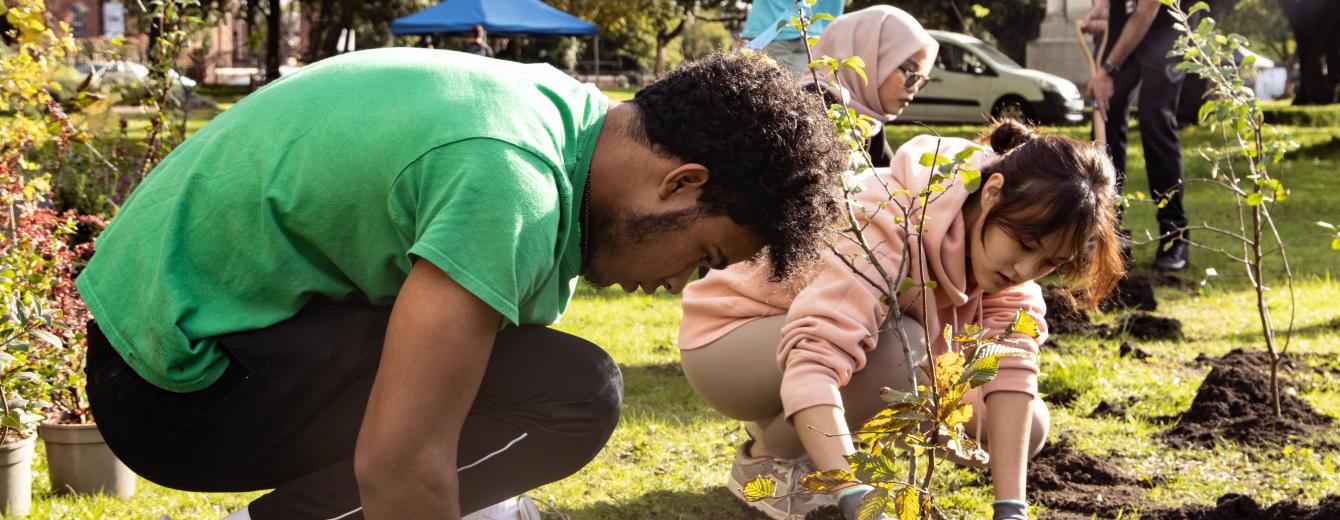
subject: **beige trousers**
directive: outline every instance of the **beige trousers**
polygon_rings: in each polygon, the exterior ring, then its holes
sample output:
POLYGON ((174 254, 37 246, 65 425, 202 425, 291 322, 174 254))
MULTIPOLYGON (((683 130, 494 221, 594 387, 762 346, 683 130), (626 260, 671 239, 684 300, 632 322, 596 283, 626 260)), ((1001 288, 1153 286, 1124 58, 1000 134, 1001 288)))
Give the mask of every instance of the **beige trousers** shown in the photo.
MULTIPOLYGON (((783 458, 796 458, 806 453, 795 428, 786 420, 780 395, 782 374, 777 362, 777 350, 786 316, 778 315, 754 320, 703 347, 681 351, 683 370, 691 386, 704 401, 724 415, 744 422, 751 437, 760 440, 770 453, 783 458)), ((910 391, 907 380, 907 361, 896 334, 882 334, 875 349, 868 352, 866 365, 840 391, 849 429, 857 430, 886 405, 879 396, 879 388, 888 387, 910 391)), ((1041 399, 1034 399, 1030 434, 1030 455, 1037 455, 1045 442, 1050 424, 1049 412, 1041 399)), ((912 318, 903 318, 903 327, 911 344, 915 367, 923 364, 927 357, 923 328, 912 318)), ((973 404, 974 419, 966 425, 968 432, 981 440, 989 414, 979 390, 973 389, 964 398, 973 404)))

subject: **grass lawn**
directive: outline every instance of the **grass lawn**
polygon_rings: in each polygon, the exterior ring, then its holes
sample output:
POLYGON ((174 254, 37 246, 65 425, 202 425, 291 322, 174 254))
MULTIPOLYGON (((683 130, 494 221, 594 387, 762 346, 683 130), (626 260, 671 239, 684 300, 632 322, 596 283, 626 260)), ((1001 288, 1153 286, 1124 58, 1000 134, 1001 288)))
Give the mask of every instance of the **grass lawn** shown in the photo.
MULTIPOLYGON (((1146 417, 1174 414, 1186 408, 1208 368, 1191 362, 1198 354, 1219 355, 1237 347, 1260 348, 1254 304, 1239 265, 1197 249, 1187 279, 1198 280, 1205 267, 1215 267, 1220 274, 1206 297, 1184 289, 1160 288, 1159 314, 1182 320, 1187 339, 1175 342, 1131 342, 1153 354, 1147 361, 1118 356, 1114 340, 1075 336, 1060 336, 1065 351, 1043 351, 1041 383, 1044 389, 1073 391, 1077 397, 1068 407, 1053 407, 1052 439, 1066 434, 1080 450, 1110 457, 1130 475, 1153 482, 1147 497, 1160 504, 1211 503, 1224 492, 1246 493, 1266 504, 1290 497, 1313 503, 1324 494, 1340 493, 1340 452, 1319 449, 1307 442, 1284 448, 1248 449, 1225 443, 1213 449, 1171 449, 1158 440, 1156 434, 1169 426, 1152 423, 1146 417), (1087 417, 1099 401, 1117 402, 1136 398, 1126 420, 1087 417)), ((576 519, 720 519, 755 518, 724 489, 733 448, 746 437, 742 428, 711 410, 694 395, 682 376, 676 344, 680 299, 662 294, 648 296, 582 289, 558 328, 585 337, 606 348, 622 367, 626 384, 625 407, 619 428, 596 460, 574 476, 532 492, 576 519)), ((1320 220, 1340 221, 1340 196, 1329 188, 1340 179, 1340 128, 1288 128, 1305 148, 1287 163, 1285 181, 1294 195, 1276 211, 1297 276, 1299 305, 1292 352, 1325 354, 1334 369, 1340 348, 1340 252, 1332 251, 1313 222, 1320 220)), ((130 500, 53 497, 39 461, 33 518, 218 518, 259 494, 210 494, 170 491, 142 481, 139 493, 130 500)), ((991 495, 989 477, 985 473, 942 466, 940 504, 955 518, 989 518, 991 495)), ((1192 183, 1185 201, 1191 221, 1231 225, 1236 212, 1226 194, 1206 184, 1192 183)), ((1325 414, 1340 418, 1340 381, 1331 373, 1301 378, 1291 390, 1325 414)), ((1188 179, 1203 178, 1209 170, 1190 150, 1211 141, 1209 129, 1191 128, 1183 131, 1188 179)), ((1147 190, 1138 135, 1132 132, 1130 189, 1147 190)), ((1127 212, 1127 224, 1139 235, 1154 228, 1153 207, 1135 207, 1127 212)), ((890 127, 890 140, 897 144, 926 128, 904 125, 890 127)), ((934 129, 945 135, 971 135, 981 129, 973 126, 942 126, 934 129)), ((1271 301, 1279 320, 1288 308, 1281 287, 1274 288, 1271 301)), ((1135 248, 1138 267, 1147 268, 1154 252, 1152 244, 1135 248)), ((1225 249, 1231 244, 1200 234, 1194 238, 1225 249)), ((1054 129, 1078 137, 1087 132, 1083 126, 1054 129)), ((1323 440, 1338 444, 1340 435, 1334 428, 1323 440)), ((1103 314, 1096 319, 1110 322, 1116 315, 1103 314)))

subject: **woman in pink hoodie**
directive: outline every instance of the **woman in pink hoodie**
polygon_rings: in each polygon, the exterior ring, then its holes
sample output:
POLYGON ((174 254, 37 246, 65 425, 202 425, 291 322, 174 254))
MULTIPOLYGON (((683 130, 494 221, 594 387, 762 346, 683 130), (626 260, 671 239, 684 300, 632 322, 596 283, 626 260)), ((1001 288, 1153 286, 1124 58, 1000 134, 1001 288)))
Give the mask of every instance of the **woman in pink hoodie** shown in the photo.
MULTIPOLYGON (((967 161, 981 172, 981 187, 972 193, 957 180, 930 202, 922 239, 912 236, 910 252, 924 248, 925 262, 901 262, 908 241, 893 205, 870 218, 864 233, 868 243, 876 244, 878 263, 896 278, 931 279, 937 285, 925 293, 928 314, 922 315, 921 291, 910 290, 898 297, 904 331, 913 344, 914 366, 927 360, 922 330, 932 330, 931 356, 947 351, 939 330, 977 323, 992 335, 1002 333, 1019 310, 1027 312, 1042 325, 1042 338, 1018 334, 1000 341, 1035 353, 1045 338, 1044 305, 1037 279, 1055 271, 1066 277, 1089 305, 1104 296, 1123 272, 1116 232, 1114 169, 1104 152, 1090 144, 1057 135, 1041 136, 1013 122, 999 124, 990 134, 989 148, 964 139, 918 136, 897 149, 889 169, 878 168, 855 197, 863 207, 874 209, 891 190, 906 189, 915 194, 928 185, 933 171, 919 163, 924 153, 950 157, 969 147, 981 148, 967 161)), ((680 343, 684 371, 692 387, 712 407, 745 423, 751 439, 738 449, 731 476, 732 492, 757 475, 771 475, 779 484, 778 495, 794 491, 800 477, 813 470, 849 469, 845 456, 855 451, 848 434, 885 406, 877 390, 884 385, 908 390, 906 358, 895 333, 879 329, 888 310, 875 288, 830 251, 821 267, 805 281, 773 283, 765 266, 743 264, 713 273, 685 288, 680 343)), ((1001 359, 997 379, 968 393, 975 414, 968 426, 986 445, 995 492, 996 519, 1026 519, 1025 474, 1027 458, 1041 449, 1049 427, 1049 413, 1037 394, 1037 356, 1001 359)), ((835 501, 850 519, 869 486, 851 486, 827 496, 802 494, 750 504, 774 518, 800 518, 811 509, 835 501)), ((869 279, 881 279, 871 263, 856 261, 869 279)), ((834 240, 843 253, 858 252, 848 240, 834 240)), ((899 197, 905 207, 913 207, 911 195, 899 197)))

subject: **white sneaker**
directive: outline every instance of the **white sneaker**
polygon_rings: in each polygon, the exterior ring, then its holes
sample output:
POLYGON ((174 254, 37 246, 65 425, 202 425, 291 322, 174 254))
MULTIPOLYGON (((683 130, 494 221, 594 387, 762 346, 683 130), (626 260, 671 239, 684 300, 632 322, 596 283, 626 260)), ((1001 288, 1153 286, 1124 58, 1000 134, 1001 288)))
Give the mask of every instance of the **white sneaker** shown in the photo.
POLYGON ((731 470, 729 488, 731 492, 748 506, 762 512, 773 520, 801 520, 810 512, 825 506, 837 504, 830 494, 802 492, 794 495, 751 502, 744 500, 743 488, 746 483, 758 476, 770 476, 776 484, 776 495, 786 495, 797 491, 801 477, 817 470, 808 456, 804 456, 794 459, 782 459, 771 457, 752 457, 747 454, 753 441, 749 440, 742 444, 737 450, 731 470))
POLYGON ((529 496, 523 495, 510 498, 465 516, 461 520, 541 520, 541 514, 534 502, 529 496))

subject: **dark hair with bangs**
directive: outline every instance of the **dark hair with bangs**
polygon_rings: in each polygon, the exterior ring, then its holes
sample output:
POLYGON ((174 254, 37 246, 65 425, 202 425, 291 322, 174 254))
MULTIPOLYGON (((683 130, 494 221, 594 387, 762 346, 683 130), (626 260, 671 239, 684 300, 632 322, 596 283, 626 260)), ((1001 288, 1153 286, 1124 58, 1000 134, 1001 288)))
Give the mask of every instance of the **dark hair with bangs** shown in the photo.
MULTIPOLYGON (((1044 237, 1060 232, 1062 250, 1073 253, 1073 259, 1057 267, 1057 272, 1078 289, 1083 305, 1094 307, 1110 292, 1125 270, 1120 251, 1114 166, 1109 158, 1098 146, 1060 135, 1039 135, 1019 122, 1009 120, 998 122, 984 138, 1001 158, 981 170, 983 180, 998 172, 1004 177, 999 200, 983 217, 988 224, 995 225, 1022 239, 1038 242, 1044 237)), ((970 194, 965 204, 977 204, 982 190, 970 194)))

